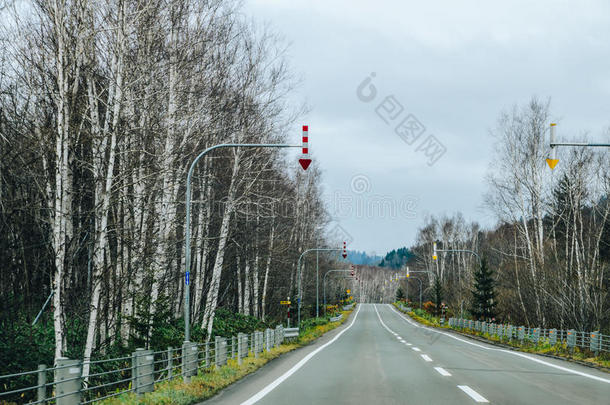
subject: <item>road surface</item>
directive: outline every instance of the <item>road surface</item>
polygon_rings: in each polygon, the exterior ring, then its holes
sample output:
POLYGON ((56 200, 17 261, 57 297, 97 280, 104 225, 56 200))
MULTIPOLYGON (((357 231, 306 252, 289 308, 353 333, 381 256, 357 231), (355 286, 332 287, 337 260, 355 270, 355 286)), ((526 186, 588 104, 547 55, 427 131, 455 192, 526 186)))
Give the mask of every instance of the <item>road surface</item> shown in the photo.
POLYGON ((254 374, 232 385, 203 404, 376 404, 469 404, 483 403, 500 404, 610 404, 610 374, 564 361, 503 349, 448 332, 422 327, 390 306, 382 304, 360 304, 343 326, 331 332, 312 345, 291 353, 271 362, 254 374))

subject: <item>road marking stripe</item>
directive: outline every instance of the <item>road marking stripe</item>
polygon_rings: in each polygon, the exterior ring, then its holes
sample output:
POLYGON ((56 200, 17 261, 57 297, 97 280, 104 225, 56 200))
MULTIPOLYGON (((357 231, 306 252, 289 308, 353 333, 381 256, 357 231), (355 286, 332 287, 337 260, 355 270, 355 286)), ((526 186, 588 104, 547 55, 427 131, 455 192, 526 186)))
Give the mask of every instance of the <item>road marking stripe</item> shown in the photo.
POLYGON ((249 405, 254 404, 263 398, 270 392, 293 374, 318 353, 325 348, 336 341, 339 337, 353 326, 360 311, 361 305, 358 305, 355 315, 351 323, 345 329, 338 333, 335 337, 306 356, 285 373, 247 400, 241 403, 241 405, 249 405))
POLYGON ((501 352, 520 357, 560 370, 587 378, 610 384, 610 379, 607 379, 568 368, 550 363, 519 352, 485 346, 465 340, 448 333, 418 325, 393 308, 390 304, 388 304, 392 310, 404 320, 409 323, 418 328, 422 328, 436 333, 441 334, 464 343, 487 350, 501 352))
POLYGON ((412 346, 412 344, 410 343, 405 343, 409 346, 412 346))
POLYGON ((412 350, 419 352, 421 351, 419 348, 415 347, 413 347, 412 350))
POLYGON ((421 357, 427 362, 432 362, 432 360, 428 355, 424 354, 422 354, 421 357))
POLYGON ((468 386, 464 385, 458 385, 457 387, 459 388, 477 402, 480 403, 487 403, 490 402, 478 393, 468 386))
POLYGON ((451 374, 444 369, 445 368, 439 367, 434 367, 435 370, 443 376, 451 376, 451 374))

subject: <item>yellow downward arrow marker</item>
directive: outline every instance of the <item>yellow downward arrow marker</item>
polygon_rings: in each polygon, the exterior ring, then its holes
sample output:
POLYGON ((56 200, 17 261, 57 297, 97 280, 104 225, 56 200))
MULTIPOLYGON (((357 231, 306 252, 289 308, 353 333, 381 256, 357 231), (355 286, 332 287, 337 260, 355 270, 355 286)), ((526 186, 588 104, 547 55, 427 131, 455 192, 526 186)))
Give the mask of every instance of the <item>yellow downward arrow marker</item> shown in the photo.
POLYGON ((546 159, 546 161, 548 165, 551 169, 554 169, 557 164, 558 164, 559 160, 560 159, 546 159))

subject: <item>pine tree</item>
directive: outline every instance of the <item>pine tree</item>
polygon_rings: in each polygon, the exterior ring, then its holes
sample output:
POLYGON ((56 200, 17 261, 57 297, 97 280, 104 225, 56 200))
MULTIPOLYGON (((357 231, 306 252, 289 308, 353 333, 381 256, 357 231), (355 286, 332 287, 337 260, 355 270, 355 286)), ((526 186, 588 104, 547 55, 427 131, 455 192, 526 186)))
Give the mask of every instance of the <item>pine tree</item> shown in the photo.
POLYGON ((481 266, 475 273, 474 288, 476 288, 472 291, 473 297, 471 312, 476 319, 482 319, 486 320, 495 317, 495 295, 494 286, 495 282, 493 278, 493 271, 488 267, 486 259, 482 259, 481 266))
POLYGON ((399 287, 396 292, 396 301, 400 301, 405 298, 405 295, 403 289, 402 291, 402 287, 399 287))
POLYGON ((439 277, 437 275, 435 278, 433 289, 434 293, 436 310, 436 314, 439 315, 441 314, 441 308, 443 297, 443 289, 442 284, 439 277))

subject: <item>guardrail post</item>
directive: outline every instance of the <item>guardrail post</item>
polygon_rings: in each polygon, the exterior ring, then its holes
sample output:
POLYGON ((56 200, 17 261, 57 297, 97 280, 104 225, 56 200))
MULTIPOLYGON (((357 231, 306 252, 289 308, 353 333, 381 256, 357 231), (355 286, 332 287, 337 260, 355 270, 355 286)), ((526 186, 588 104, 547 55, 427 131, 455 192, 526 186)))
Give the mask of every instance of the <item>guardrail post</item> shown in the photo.
POLYGON ((133 363, 132 367, 133 373, 132 375, 133 387, 137 394, 142 394, 148 392, 152 392, 154 388, 154 356, 152 350, 145 350, 141 348, 137 348, 135 352, 132 355, 133 363))
POLYGON ((82 378, 78 378, 82 375, 82 364, 80 360, 72 360, 65 358, 58 358, 54 375, 55 389, 57 398, 56 403, 58 405, 78 405, 81 401, 82 378))
POLYGON ((272 330, 268 328, 265 331, 265 347, 267 352, 269 352, 271 350, 272 330))
POLYGON ((198 356, 197 347, 196 343, 188 342, 184 342, 182 346, 182 376, 185 382, 189 382, 189 377, 196 375, 197 371, 197 364, 198 356))
POLYGON ((574 348, 576 344, 576 331, 573 329, 571 329, 567 331, 567 339, 566 337, 567 343, 567 347, 573 351, 574 348))
POLYGON ((38 381, 37 396, 37 400, 39 403, 46 404, 46 393, 47 373, 46 369, 47 369, 46 365, 42 364, 38 366, 38 370, 37 377, 38 375, 37 383, 38 381))
POLYGON ((534 344, 538 344, 540 336, 540 328, 534 328, 533 331, 531 339, 534 344))
POLYGON ((237 336, 237 359, 238 365, 242 365, 243 347, 242 341, 243 343, 243 338, 244 334, 240 332, 237 336))
POLYGON ((555 346, 557 343, 557 330, 554 328, 549 330, 549 343, 551 346, 555 346))
POLYGON ((601 338, 600 331, 595 331, 590 333, 590 350, 594 352, 596 356, 598 356, 601 348, 601 338))
POLYGON ((219 367, 226 364, 227 356, 226 339, 217 335, 215 338, 215 367, 219 367))

